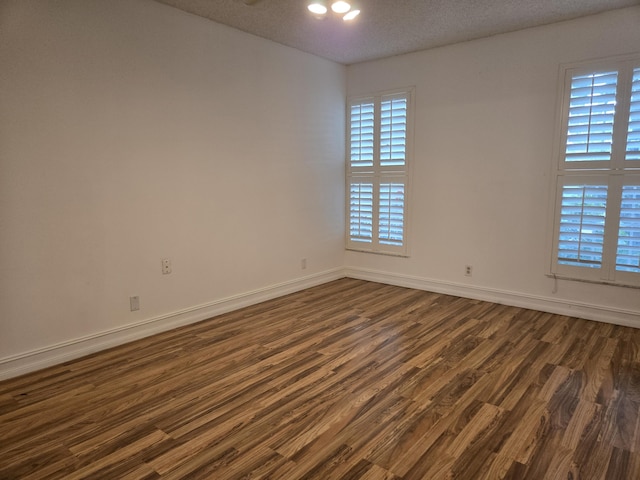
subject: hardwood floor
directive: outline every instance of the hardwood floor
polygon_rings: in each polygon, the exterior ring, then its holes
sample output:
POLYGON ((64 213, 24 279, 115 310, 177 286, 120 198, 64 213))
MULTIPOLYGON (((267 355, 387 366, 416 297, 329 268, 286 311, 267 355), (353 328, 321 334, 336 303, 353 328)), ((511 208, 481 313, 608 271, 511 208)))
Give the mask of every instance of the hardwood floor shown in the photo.
POLYGON ((0 478, 200 479, 430 479, 640 479, 640 330, 363 281, 343 279, 14 379, 0 383, 0 478))

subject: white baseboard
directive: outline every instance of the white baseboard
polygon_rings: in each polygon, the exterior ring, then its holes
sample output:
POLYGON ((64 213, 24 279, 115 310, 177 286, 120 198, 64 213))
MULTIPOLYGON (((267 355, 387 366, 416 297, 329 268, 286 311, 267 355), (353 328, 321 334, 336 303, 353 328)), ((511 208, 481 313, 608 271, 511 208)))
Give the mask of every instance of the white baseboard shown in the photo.
POLYGON ((640 312, 636 311, 585 303, 575 302, 503 290, 465 285, 413 276, 361 268, 347 267, 344 276, 365 280, 428 291, 486 301, 495 303, 581 318, 619 325, 640 328, 640 312))
POLYGON ((316 274, 273 285, 245 293, 233 296, 131 324, 24 353, 0 359, 0 380, 11 378, 78 358, 102 350, 126 343, 181 326, 198 322, 225 313, 344 277, 344 268, 336 268, 316 274))
POLYGON ((349 267, 334 269, 229 297, 128 325, 24 353, 0 359, 0 380, 6 379, 55 365, 106 349, 178 327, 200 321, 241 308, 345 277, 353 278, 503 304, 631 327, 640 328, 640 312, 585 303, 571 302, 545 297, 482 287, 471 286, 407 275, 360 268, 349 267))

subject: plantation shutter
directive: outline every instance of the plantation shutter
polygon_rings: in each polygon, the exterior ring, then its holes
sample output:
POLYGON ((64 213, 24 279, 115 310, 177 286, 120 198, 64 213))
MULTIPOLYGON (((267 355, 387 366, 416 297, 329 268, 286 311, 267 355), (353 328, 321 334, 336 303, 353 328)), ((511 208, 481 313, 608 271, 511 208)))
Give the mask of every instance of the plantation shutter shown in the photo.
POLYGON ((567 185, 562 188, 562 193, 558 250, 558 263, 562 265, 568 265, 593 268, 601 268, 604 240, 607 199, 607 185, 567 185))
POLYGON ((388 245, 402 246, 404 239, 404 215, 405 193, 405 187, 404 183, 380 183, 380 194, 379 233, 379 242, 388 245))
POLYGON ((384 93, 350 101, 347 110, 348 127, 347 164, 347 187, 349 194, 347 209, 347 248, 384 254, 407 255, 406 227, 408 163, 408 151, 410 91, 384 93))
POLYGON ((372 167, 374 159, 374 105, 373 101, 367 101, 351 106, 350 117, 350 163, 351 167, 372 167))
POLYGON ((384 167, 393 166, 401 166, 405 165, 406 149, 407 119, 407 98, 404 96, 384 100, 381 102, 380 149, 380 165, 384 167))
POLYGON ((371 243, 373 239, 373 183, 364 181, 360 182, 350 182, 350 189, 349 212, 349 232, 350 238, 354 241, 371 243))
POLYGON ((565 155, 565 162, 588 161, 607 161, 611 160, 618 74, 617 70, 606 72, 574 76, 571 80, 565 155))
POLYGON ((624 272, 629 272, 640 273, 640 185, 624 185, 622 191, 622 195, 616 261, 616 270, 624 272))
POLYGON ((626 148, 626 160, 640 160, 640 68, 636 68, 633 72, 631 97, 627 139, 626 148))
POLYGON ((557 277, 626 286, 640 287, 640 54, 567 66, 561 72, 563 129, 559 134, 559 146, 555 172, 556 184, 554 210, 553 243, 550 274, 557 277))

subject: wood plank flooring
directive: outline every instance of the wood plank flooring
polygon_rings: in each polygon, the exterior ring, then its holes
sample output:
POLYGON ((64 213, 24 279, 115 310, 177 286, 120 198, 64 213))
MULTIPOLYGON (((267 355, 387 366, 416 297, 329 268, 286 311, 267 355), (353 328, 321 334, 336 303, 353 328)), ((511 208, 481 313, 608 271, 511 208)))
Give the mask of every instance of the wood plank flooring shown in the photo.
POLYGON ((0 383, 0 479, 181 479, 360 479, 369 480, 430 479, 547 479, 640 480, 640 330, 363 281, 342 279, 18 378, 0 383))

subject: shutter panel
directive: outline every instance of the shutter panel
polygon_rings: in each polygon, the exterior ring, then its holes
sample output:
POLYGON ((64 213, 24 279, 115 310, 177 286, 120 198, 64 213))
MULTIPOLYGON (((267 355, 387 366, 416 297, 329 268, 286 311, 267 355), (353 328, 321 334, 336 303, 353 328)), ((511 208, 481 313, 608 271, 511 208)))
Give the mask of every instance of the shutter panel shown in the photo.
POLYGON ((406 159, 407 114, 407 96, 396 97, 383 97, 381 104, 380 133, 380 165, 384 167, 393 166, 401 166, 405 165, 406 159))
POLYGON ((406 124, 411 113, 410 109, 412 90, 395 90, 350 100, 347 107, 348 135, 346 156, 348 201, 347 206, 347 249, 391 255, 407 255, 406 218, 405 214, 408 191, 409 136, 411 131, 406 124))
POLYGON ((640 273, 640 185, 625 185, 622 190, 622 196, 616 262, 616 270, 621 271, 640 273))
POLYGON ((585 62, 562 68, 562 111, 564 127, 561 133, 560 157, 554 173, 556 180, 552 259, 550 263, 550 273, 564 278, 616 285, 640 287, 640 54, 635 54, 594 62, 585 62))
POLYGON ((373 238, 373 183, 363 182, 350 182, 349 221, 349 234, 352 241, 371 243, 373 238))
POLYGON ((633 72, 632 88, 630 104, 629 121, 626 150, 626 160, 640 161, 640 68, 636 68, 633 72))
POLYGON ((565 161, 569 162, 578 161, 607 161, 611 159, 618 73, 615 71, 576 76, 572 77, 571 86, 565 154, 565 161))
POLYGON ((558 264, 594 268, 601 268, 604 239, 607 196, 607 185, 569 185, 563 187, 562 191, 558 253, 558 264))
POLYGON ((405 195, 405 183, 381 183, 380 188, 379 201, 380 205, 379 216, 378 240, 382 244, 398 246, 402 246, 404 241, 404 217, 405 195))
POLYGON ((373 101, 367 101, 365 102, 352 105, 350 111, 350 167, 372 167, 374 158, 374 105, 373 101))

